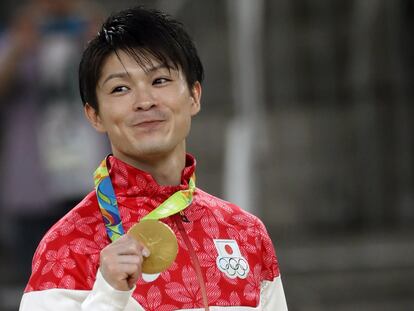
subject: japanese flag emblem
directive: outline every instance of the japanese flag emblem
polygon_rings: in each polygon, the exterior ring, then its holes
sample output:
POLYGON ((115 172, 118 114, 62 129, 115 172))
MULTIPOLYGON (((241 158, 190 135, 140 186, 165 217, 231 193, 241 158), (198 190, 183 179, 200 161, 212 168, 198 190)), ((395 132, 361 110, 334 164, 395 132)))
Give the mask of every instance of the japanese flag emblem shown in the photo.
POLYGON ((214 241, 218 254, 216 261, 219 270, 226 274, 228 277, 233 279, 237 277, 243 279, 247 277, 249 270, 249 265, 246 259, 242 256, 238 245, 235 240, 229 240, 215 239, 214 241))

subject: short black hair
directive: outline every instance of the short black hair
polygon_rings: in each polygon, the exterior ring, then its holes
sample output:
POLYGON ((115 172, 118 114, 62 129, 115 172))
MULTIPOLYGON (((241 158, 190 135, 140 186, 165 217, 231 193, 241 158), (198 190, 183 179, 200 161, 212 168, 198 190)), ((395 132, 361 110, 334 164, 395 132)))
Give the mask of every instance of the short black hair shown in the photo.
POLYGON ((141 67, 145 68, 145 65, 151 64, 151 58, 155 59, 168 68, 181 69, 185 76, 187 84, 190 90, 197 81, 201 83, 204 76, 203 67, 194 44, 189 35, 184 29, 182 24, 168 15, 159 11, 138 6, 111 15, 103 24, 96 37, 89 42, 83 53, 79 68, 79 81, 80 95, 84 106, 87 103, 97 111, 99 110, 96 92, 96 87, 101 74, 101 70, 104 62, 109 55, 123 51, 133 57, 141 67))

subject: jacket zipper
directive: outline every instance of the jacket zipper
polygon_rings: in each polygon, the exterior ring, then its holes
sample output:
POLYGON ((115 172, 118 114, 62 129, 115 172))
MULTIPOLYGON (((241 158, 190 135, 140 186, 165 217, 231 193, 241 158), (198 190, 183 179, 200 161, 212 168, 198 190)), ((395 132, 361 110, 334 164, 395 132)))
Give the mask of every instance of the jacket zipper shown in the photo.
POLYGON ((205 281, 204 280, 199 261, 192 244, 188 236, 182 223, 182 221, 186 221, 188 219, 184 215, 180 213, 173 216, 175 222, 179 230, 188 249, 190 256, 192 262, 196 272, 197 277, 200 287, 205 311, 209 311, 208 300, 205 281))

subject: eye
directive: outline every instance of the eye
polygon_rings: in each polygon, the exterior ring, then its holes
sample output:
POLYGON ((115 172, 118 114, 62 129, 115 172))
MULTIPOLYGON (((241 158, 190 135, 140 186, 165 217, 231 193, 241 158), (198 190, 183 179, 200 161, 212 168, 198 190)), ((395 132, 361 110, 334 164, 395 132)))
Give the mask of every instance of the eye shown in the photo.
POLYGON ((130 89, 126 86, 117 86, 113 88, 111 92, 111 94, 118 93, 120 93, 128 91, 130 89))
POLYGON ((163 77, 161 78, 157 78, 153 81, 153 85, 161 85, 169 82, 172 81, 172 80, 168 78, 163 77))

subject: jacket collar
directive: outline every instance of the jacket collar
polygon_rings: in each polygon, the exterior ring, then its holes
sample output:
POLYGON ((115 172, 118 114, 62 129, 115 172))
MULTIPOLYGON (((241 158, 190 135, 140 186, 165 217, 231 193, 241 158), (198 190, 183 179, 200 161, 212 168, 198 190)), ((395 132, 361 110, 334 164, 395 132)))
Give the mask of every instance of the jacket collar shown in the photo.
POLYGON ((186 164, 181 176, 181 184, 176 186, 165 186, 159 185, 151 175, 124 162, 112 155, 108 157, 109 172, 114 189, 117 198, 138 197, 150 197, 157 201, 163 201, 177 191, 187 189, 189 180, 195 171, 196 165, 196 159, 191 155, 186 153, 186 164))

